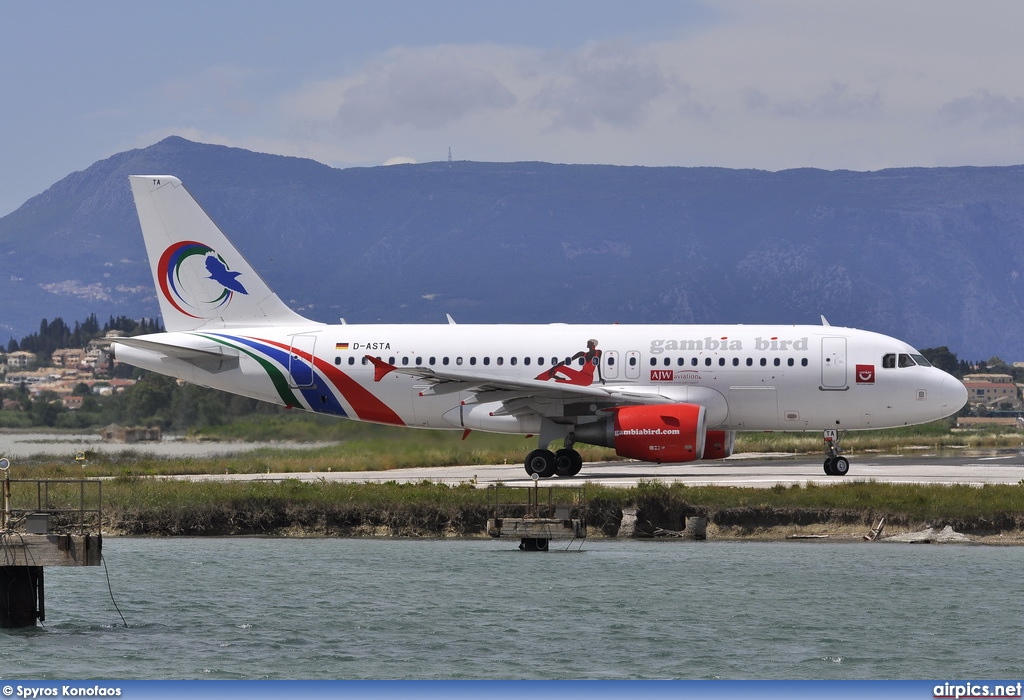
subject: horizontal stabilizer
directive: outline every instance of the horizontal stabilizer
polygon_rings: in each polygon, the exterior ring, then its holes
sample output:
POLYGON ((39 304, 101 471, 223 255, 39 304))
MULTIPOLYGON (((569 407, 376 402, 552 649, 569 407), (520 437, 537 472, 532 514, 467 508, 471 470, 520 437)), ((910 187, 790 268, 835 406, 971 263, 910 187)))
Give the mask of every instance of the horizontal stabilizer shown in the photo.
POLYGON ((189 363, 208 372, 214 373, 237 369, 239 365, 238 352, 221 345, 212 343, 207 347, 196 348, 136 338, 119 338, 112 346, 115 360, 117 356, 116 345, 123 345, 157 353, 189 363))

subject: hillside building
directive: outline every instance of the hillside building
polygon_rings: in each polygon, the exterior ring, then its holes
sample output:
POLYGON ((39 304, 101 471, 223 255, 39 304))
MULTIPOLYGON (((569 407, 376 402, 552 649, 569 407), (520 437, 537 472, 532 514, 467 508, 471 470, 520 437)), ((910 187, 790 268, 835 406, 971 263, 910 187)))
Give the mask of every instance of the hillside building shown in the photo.
POLYGON ((968 391, 968 401, 973 409, 1000 410, 1019 410, 1024 408, 1024 404, 1020 398, 1020 388, 1014 383, 1012 375, 1002 374, 972 374, 964 376, 963 383, 968 391))

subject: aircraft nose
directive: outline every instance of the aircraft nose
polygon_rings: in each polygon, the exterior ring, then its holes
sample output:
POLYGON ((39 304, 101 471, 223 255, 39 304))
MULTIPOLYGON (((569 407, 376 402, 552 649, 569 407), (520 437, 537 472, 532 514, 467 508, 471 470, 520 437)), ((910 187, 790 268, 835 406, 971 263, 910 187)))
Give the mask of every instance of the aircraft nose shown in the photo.
POLYGON ((961 381, 948 374, 942 373, 945 375, 939 387, 939 401, 940 417, 945 417, 953 414, 960 410, 967 403, 968 397, 968 391, 961 381))

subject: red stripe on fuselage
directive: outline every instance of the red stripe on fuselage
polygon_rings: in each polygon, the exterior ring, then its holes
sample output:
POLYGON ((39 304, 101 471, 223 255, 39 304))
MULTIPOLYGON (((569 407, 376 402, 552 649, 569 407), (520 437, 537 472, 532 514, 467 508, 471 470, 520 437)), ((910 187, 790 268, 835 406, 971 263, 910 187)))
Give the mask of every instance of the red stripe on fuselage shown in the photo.
POLYGON ((353 379, 330 363, 286 344, 261 338, 256 339, 260 341, 294 353, 306 360, 312 361, 314 365, 342 395, 352 408, 360 420, 402 426, 407 425, 390 407, 353 379))

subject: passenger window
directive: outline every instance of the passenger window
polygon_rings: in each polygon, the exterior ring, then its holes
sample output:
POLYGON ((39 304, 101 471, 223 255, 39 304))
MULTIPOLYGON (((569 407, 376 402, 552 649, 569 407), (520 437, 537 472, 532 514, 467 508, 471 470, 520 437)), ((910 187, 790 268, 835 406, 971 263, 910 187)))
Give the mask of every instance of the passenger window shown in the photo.
POLYGON ((635 357, 630 357, 629 360, 629 364, 631 367, 635 366, 637 362, 637 358, 635 357))
POLYGON ((337 365, 339 365, 341 364, 341 360, 340 355, 339 357, 335 357, 334 363, 337 365))
POLYGON ((409 363, 409 359, 407 356, 403 356, 402 361, 402 365, 403 365, 407 366, 409 363))
MULTIPOLYGON (((490 360, 489 356, 485 356, 483 359, 483 364, 486 366, 490 364, 490 360)), ((471 363, 472 365, 472 360, 471 363)))
POLYGON ((650 360, 650 364, 652 367, 656 366, 657 362, 657 359, 653 357, 651 357, 650 360))

